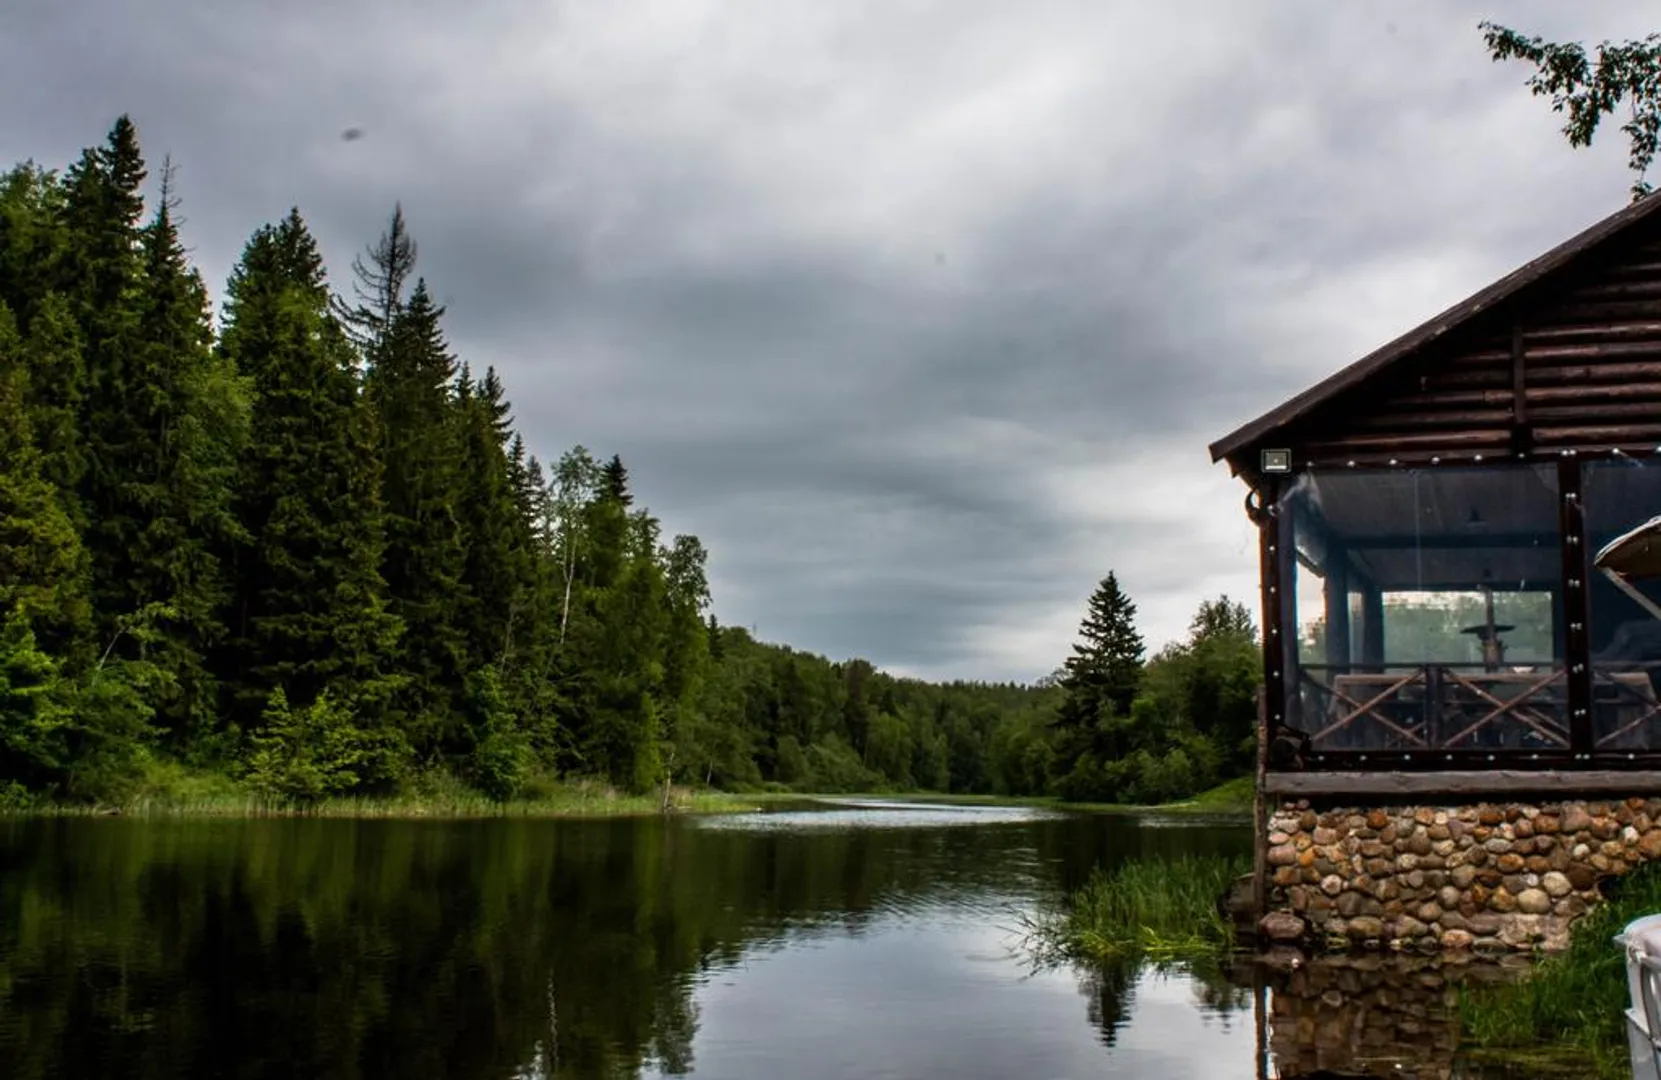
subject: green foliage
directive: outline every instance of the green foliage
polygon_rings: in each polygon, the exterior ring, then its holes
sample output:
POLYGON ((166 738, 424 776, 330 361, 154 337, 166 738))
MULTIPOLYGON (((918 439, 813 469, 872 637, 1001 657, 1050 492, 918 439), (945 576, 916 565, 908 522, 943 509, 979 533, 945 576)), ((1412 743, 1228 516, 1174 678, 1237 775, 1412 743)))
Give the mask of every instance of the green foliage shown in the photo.
POLYGON ((1628 1005, 1624 956, 1612 940, 1631 920, 1661 911, 1661 866, 1651 862, 1610 883, 1608 902, 1598 905, 1576 922, 1569 950, 1537 961, 1527 978, 1512 984, 1480 988, 1463 994, 1460 1004, 1464 1035, 1476 1045, 1488 1048, 1527 1048, 1547 1044, 1571 1045, 1597 1066, 1599 1074, 1613 1079, 1630 1075, 1627 1058, 1624 1012, 1628 1005))
POLYGON ((360 767, 367 757, 364 741, 349 710, 325 693, 309 705, 298 709, 292 708, 281 686, 273 692, 262 717, 262 727, 250 737, 251 750, 246 779, 252 789, 268 798, 304 804, 354 789, 361 781, 360 767))
POLYGON ((1550 43, 1489 22, 1479 24, 1494 62, 1521 59, 1537 68, 1527 83, 1534 96, 1550 96, 1554 113, 1568 113, 1563 132, 1572 147, 1589 147, 1603 119, 1625 102, 1630 116, 1620 129, 1629 138, 1629 167, 1636 176, 1631 191, 1635 202, 1652 192, 1646 176, 1661 145, 1661 33, 1622 43, 1601 42, 1594 65, 1580 43, 1550 43))
POLYGON ((60 649, 69 648, 85 634, 89 611, 86 594, 84 550, 58 492, 45 474, 45 463, 36 443, 28 405, 30 382, 15 324, 7 307, 0 302, 0 612, 18 612, 60 649))
POLYGON ((146 661, 107 659, 66 687, 72 719, 68 729, 70 740, 63 794, 80 802, 120 803, 131 797, 142 781, 145 766, 157 733, 153 725, 156 711, 153 702, 167 699, 174 691, 168 673, 146 661))

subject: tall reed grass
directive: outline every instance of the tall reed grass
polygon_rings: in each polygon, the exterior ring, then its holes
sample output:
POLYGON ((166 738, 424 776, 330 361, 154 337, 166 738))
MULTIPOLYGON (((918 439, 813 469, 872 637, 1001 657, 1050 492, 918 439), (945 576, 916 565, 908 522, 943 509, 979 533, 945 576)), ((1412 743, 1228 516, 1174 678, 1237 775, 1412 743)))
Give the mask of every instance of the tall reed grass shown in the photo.
POLYGON ((1234 944, 1233 927, 1219 910, 1219 900, 1235 880, 1250 869, 1249 857, 1185 856, 1174 859, 1136 858, 1106 869, 1098 868, 1083 887, 1076 891, 1059 909, 1027 919, 1028 944, 1043 958, 1097 961, 1147 960, 1159 963, 1217 957, 1230 951, 1234 944))

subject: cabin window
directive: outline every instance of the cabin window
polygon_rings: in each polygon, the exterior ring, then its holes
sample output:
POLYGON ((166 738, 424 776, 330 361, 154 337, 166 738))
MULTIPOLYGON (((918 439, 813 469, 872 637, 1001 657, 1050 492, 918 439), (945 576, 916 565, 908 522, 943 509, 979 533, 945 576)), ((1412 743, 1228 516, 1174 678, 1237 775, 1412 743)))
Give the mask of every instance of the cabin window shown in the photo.
POLYGON ((1661 713, 1656 686, 1661 680, 1661 524, 1661 466, 1621 459, 1585 465, 1583 487, 1588 561, 1588 632, 1591 655, 1593 742, 1595 752, 1614 753, 1661 747, 1661 713))
POLYGON ((1502 466, 1413 470, 1351 470, 1301 473, 1281 499, 1284 594, 1280 613, 1287 640, 1286 722, 1309 737, 1311 753, 1468 751, 1519 752, 1568 749, 1569 737, 1561 594, 1561 559, 1557 473, 1552 466, 1502 466))

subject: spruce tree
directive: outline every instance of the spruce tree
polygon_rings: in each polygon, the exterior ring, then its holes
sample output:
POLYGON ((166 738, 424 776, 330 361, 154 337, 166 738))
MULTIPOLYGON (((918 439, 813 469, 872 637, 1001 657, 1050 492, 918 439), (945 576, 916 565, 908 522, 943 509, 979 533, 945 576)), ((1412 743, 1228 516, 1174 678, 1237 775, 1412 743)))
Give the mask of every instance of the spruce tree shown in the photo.
POLYGON ((130 351, 131 382, 139 390, 128 403, 121 429, 107 441, 126 447, 109 504, 119 507, 114 528, 94 531, 106 539, 94 564, 96 585, 107 610, 128 614, 156 604, 168 609, 167 630, 147 652, 173 693, 168 701, 157 703, 160 718, 183 740, 208 733, 219 719, 218 689, 205 658, 223 636, 222 612, 229 598, 229 577, 219 557, 239 531, 231 503, 237 461, 246 443, 249 419, 248 396, 232 365, 212 352, 206 288, 187 260, 177 232, 169 169, 165 169, 160 206, 141 236, 141 286, 135 301, 136 339, 130 351))
POLYGON ((365 391, 377 412, 381 433, 382 486, 386 541, 383 568, 392 607, 405 628, 402 668, 411 676, 409 704, 418 751, 456 753, 466 749, 462 729, 463 692, 475 645, 489 649, 489 643, 469 641, 464 627, 466 554, 461 515, 463 411, 456 406, 452 391, 457 368, 438 323, 444 311, 434 303, 424 281, 417 281, 406 305, 394 317, 387 339, 372 350, 365 391))
POLYGON ((405 306, 405 293, 417 261, 418 249, 407 229, 400 205, 395 205, 387 230, 369 251, 367 262, 360 254, 353 262, 355 305, 348 305, 336 297, 332 302, 332 308, 351 341, 370 364, 375 363, 377 350, 384 347, 392 332, 394 321, 405 306))
POLYGON ((97 635, 101 644, 121 638, 120 628, 136 611, 126 586, 127 566, 143 516, 132 488, 134 466, 143 456, 150 388, 141 382, 138 317, 142 272, 140 244, 143 203, 141 188, 146 171, 134 126, 125 115, 117 120, 102 147, 86 150, 64 180, 67 245, 61 267, 63 287, 79 329, 84 376, 79 405, 83 452, 79 497, 84 511, 97 635))
POLYGON ((26 162, 0 176, 0 300, 10 307, 20 333, 27 337, 32 330, 37 310, 47 296, 64 288, 69 244, 65 186, 56 174, 26 162))
POLYGON ((1115 574, 1110 573, 1099 584, 1089 600, 1087 613, 1080 627, 1080 638, 1066 662, 1063 683, 1070 700, 1076 700, 1094 711, 1109 706, 1117 716, 1128 716, 1141 679, 1145 650, 1144 642, 1135 625, 1136 607, 1120 587, 1115 574))
MULTIPOLYGON (((522 490, 524 462, 514 463, 505 441, 511 434, 510 411, 493 370, 476 384, 465 369, 457 383, 459 418, 462 425, 462 465, 459 475, 460 514, 464 543, 462 584, 466 599, 464 631, 476 654, 476 665, 495 667, 505 688, 520 687, 526 667, 533 667, 548 621, 538 617, 540 597, 531 513, 522 490)), ((509 701, 518 695, 509 688, 509 701)))
POLYGON ((619 455, 615 455, 603 466, 601 474, 601 489, 607 496, 626 508, 632 505, 632 495, 630 491, 628 471, 619 455))
POLYGON ((86 472, 86 447, 81 422, 84 400, 85 373, 80 335, 69 302, 58 292, 42 296, 23 346, 25 365, 29 372, 29 411, 36 442, 41 451, 43 475, 55 486, 62 507, 79 530, 86 527, 85 508, 78 494, 86 472))
POLYGON ((1130 752, 1130 711, 1142 679, 1144 644, 1134 624, 1136 607, 1120 588, 1115 575, 1110 572, 1093 593, 1072 654, 1066 661, 1060 685, 1064 694, 1056 715, 1063 794, 1072 799, 1113 798, 1102 768, 1130 752))
MULTIPOLYGON (((332 700, 353 710, 359 724, 372 733, 388 736, 395 717, 388 700, 398 686, 388 663, 397 643, 399 623, 388 611, 380 565, 383 549, 379 488, 379 437, 374 410, 359 396, 352 348, 332 313, 321 257, 297 210, 276 226, 263 227, 252 236, 228 286, 221 350, 251 382, 255 398, 252 437, 241 464, 236 510, 248 540, 237 549, 237 592, 231 625, 236 641, 227 662, 235 675, 239 719, 256 727, 275 689, 297 708, 308 708, 327 690, 332 700)), ((396 739, 387 738, 387 757, 397 756, 396 739)))

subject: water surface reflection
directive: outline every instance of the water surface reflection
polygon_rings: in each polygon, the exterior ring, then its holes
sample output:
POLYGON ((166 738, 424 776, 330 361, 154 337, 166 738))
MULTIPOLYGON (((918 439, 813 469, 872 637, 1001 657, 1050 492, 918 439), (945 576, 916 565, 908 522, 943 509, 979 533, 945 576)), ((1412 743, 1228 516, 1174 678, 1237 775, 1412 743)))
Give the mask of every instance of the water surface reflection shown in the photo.
POLYGON ((1253 1077, 1259 1075, 1252 989, 1222 971, 1038 970, 1017 950, 1019 915, 1081 883, 1096 863, 1137 856, 1244 851, 1248 832, 1237 823, 1137 820, 1031 810, 867 804, 728 818, 585 822, 0 820, 0 1059, 9 1078, 198 1078, 598 1078, 693 1075, 718 1078, 979 1077, 1253 1077))

